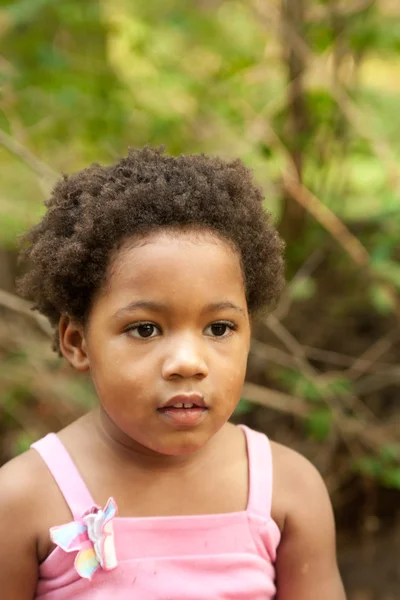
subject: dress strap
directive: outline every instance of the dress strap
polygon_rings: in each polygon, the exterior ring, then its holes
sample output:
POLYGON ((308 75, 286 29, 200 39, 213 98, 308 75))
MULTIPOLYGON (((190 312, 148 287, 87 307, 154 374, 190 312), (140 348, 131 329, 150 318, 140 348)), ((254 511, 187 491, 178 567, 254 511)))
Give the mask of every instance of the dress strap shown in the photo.
POLYGON ((264 434, 253 430, 243 425, 239 425, 245 434, 247 445, 249 482, 248 511, 264 518, 270 518, 271 514, 273 479, 273 471, 271 447, 268 437, 264 434))
POLYGON ((61 492, 73 515, 74 519, 79 519, 85 511, 95 505, 91 495, 86 486, 72 459, 59 438, 56 434, 50 433, 40 440, 30 446, 38 452, 53 476, 61 492))

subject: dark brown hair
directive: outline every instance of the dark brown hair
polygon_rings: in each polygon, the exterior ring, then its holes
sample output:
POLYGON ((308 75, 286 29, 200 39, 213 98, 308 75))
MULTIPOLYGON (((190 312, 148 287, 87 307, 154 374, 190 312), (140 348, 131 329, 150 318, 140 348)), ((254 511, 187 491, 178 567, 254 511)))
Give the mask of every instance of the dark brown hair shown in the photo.
MULTIPOLYGON (((251 172, 240 160, 228 161, 203 155, 183 155, 175 157, 164 154, 163 148, 145 148, 140 150, 131 149, 127 157, 110 166, 93 165, 79 172, 63 177, 56 185, 47 206, 47 211, 42 220, 22 238, 22 257, 27 260, 28 269, 19 282, 19 292, 34 302, 34 307, 48 318, 55 329, 61 315, 67 314, 83 324, 89 315, 93 295, 103 286, 111 254, 126 240, 158 229, 187 227, 210 230, 234 245, 240 256, 244 276, 248 309, 251 314, 274 303, 279 296, 283 283, 283 243, 272 223, 271 216, 262 207, 263 194, 253 180, 251 172)), ((54 348, 59 349, 56 331, 54 348)))

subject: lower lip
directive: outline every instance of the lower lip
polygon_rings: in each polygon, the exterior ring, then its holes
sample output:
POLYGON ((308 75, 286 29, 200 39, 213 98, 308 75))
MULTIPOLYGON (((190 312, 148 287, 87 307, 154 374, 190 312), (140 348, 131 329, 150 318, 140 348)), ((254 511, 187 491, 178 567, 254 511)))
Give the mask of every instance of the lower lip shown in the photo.
POLYGON ((169 408, 159 409, 158 412, 162 417, 170 423, 174 425, 188 427, 192 427, 197 425, 204 419, 208 409, 203 407, 182 409, 176 408, 169 408))

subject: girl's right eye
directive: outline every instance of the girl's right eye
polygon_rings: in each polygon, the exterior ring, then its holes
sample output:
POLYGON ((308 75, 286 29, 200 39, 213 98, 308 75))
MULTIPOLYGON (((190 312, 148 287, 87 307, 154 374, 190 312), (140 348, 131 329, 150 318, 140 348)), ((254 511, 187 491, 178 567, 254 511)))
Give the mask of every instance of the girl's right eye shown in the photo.
POLYGON ((156 337, 160 332, 157 326, 149 322, 140 323, 130 327, 126 330, 126 333, 135 338, 140 339, 146 339, 156 337))

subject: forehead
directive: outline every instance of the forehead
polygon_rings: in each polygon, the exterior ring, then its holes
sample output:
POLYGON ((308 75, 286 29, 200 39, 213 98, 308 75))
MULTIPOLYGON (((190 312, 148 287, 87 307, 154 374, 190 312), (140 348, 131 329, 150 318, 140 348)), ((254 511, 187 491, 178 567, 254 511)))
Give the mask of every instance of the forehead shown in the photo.
POLYGON ((113 303, 120 304, 135 297, 146 297, 157 300, 182 301, 188 303, 219 301, 223 299, 234 299, 244 301, 244 282, 239 255, 232 245, 209 232, 174 232, 153 233, 137 241, 127 241, 114 257, 108 275, 104 293, 113 303))

